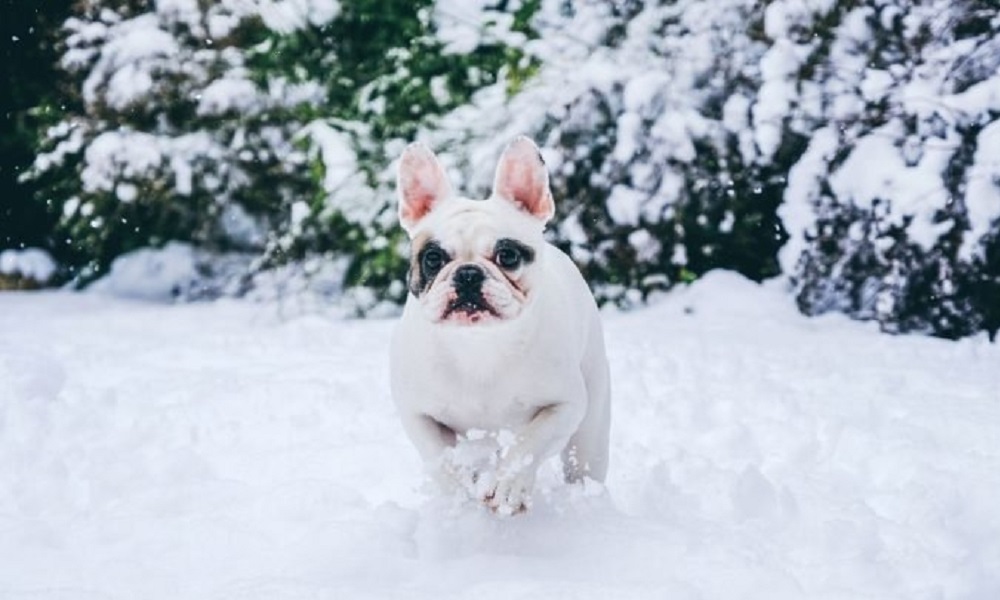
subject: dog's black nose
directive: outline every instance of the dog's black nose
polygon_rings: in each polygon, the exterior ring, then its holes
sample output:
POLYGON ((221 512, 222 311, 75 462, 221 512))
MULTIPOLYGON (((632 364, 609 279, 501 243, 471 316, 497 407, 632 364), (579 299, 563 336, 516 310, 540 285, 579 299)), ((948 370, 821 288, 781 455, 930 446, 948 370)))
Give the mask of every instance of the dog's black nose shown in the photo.
POLYGON ((459 291, 474 292, 480 289, 485 279, 485 274, 480 267, 472 265, 465 265, 456 269, 453 278, 456 290, 459 291))

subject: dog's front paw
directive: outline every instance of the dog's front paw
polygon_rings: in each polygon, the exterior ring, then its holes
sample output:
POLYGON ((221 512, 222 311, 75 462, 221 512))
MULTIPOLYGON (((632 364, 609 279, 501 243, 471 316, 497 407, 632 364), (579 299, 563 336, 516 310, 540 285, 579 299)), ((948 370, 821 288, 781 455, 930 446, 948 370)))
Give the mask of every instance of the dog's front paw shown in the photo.
POLYGON ((509 516, 525 512, 531 507, 531 492, 534 484, 533 477, 527 473, 518 473, 498 477, 493 484, 487 487, 481 497, 484 504, 498 515, 509 516))
POLYGON ((499 459, 499 453, 494 440, 472 431, 470 435, 462 436, 454 447, 447 448, 443 453, 437 465, 438 480, 444 491, 465 495, 471 498, 481 498, 495 485, 495 473, 499 459))

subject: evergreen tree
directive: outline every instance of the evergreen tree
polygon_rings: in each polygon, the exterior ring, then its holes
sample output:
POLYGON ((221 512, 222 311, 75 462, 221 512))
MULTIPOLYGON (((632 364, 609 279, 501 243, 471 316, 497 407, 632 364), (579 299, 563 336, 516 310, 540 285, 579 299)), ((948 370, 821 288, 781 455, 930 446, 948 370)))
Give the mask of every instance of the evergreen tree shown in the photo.
POLYGON ((257 43, 266 31, 257 15, 241 11, 239 2, 199 3, 191 0, 103 2, 92 0, 78 4, 78 14, 65 22, 66 40, 61 65, 74 78, 61 119, 47 130, 35 167, 42 201, 62 208, 57 230, 67 246, 60 251, 83 282, 105 271, 114 257, 137 248, 179 240, 218 250, 260 248, 264 231, 286 219, 291 201, 306 189, 306 156, 295 147, 293 136, 299 124, 287 115, 296 105, 320 102, 320 91, 275 78, 260 86, 249 78, 243 49, 257 43))

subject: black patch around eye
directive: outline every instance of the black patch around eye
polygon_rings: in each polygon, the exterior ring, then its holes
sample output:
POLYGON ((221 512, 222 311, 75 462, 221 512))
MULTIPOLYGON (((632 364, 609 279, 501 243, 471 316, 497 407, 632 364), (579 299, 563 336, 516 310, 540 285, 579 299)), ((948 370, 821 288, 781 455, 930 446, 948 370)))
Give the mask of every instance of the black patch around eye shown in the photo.
POLYGON ((516 240, 505 238, 497 241, 494 251, 494 262, 499 266, 507 270, 514 270, 523 265, 527 265, 534 261, 535 253, 530 247, 516 240))
POLYGON ((409 289, 416 296, 420 296, 434 279, 437 273, 452 259, 436 241, 430 241, 421 248, 411 266, 411 271, 409 277, 409 289))

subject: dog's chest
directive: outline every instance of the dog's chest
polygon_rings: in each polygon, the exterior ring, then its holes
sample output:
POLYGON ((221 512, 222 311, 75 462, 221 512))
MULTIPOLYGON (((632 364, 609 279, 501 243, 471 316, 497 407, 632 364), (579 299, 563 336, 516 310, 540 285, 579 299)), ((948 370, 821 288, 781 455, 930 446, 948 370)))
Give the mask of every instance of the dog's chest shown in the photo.
POLYGON ((433 365, 433 393, 424 399, 426 412, 458 432, 473 429, 495 430, 522 425, 532 419, 539 409, 552 403, 565 395, 567 373, 539 345, 528 340, 499 336, 492 339, 486 337, 479 339, 471 338, 436 346, 431 351, 431 361, 433 365))
POLYGON ((431 404, 427 410, 435 419, 460 432, 464 432, 472 429, 495 430, 518 426, 528 422, 538 409, 537 400, 530 389, 519 389, 516 385, 454 380, 449 382, 439 382, 440 388, 439 393, 429 399, 431 404))

